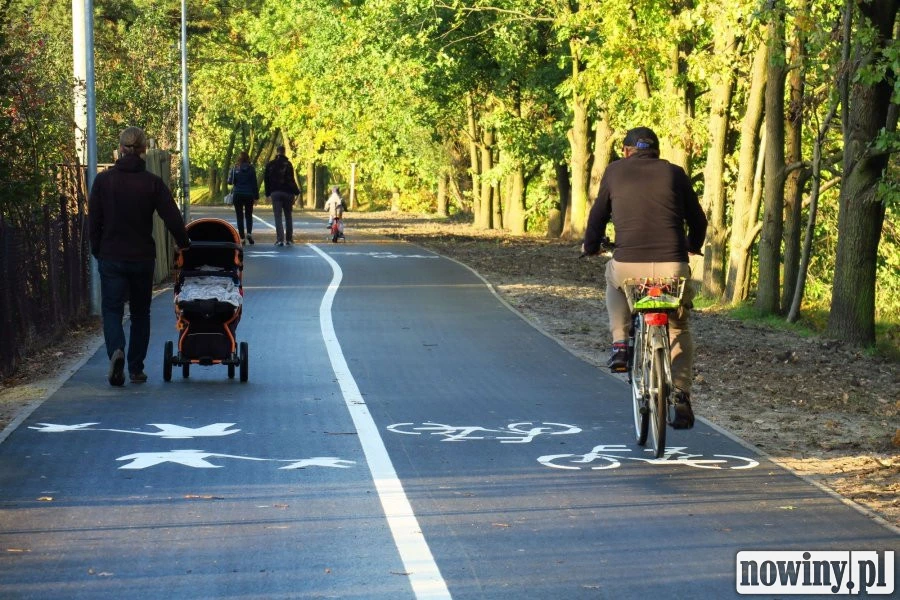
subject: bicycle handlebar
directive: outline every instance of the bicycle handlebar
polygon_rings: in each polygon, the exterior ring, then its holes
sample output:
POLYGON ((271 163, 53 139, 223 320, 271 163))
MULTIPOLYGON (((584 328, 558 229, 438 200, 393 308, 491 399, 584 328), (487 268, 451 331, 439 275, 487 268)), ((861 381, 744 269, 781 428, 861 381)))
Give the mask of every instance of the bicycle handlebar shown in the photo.
MULTIPOLYGON (((611 256, 616 247, 615 243, 611 241, 608 237, 605 237, 600 240, 598 251, 594 254, 590 254, 583 251, 578 258, 581 259, 592 256, 597 255, 611 256)), ((582 249, 585 247, 582 243, 582 249)))

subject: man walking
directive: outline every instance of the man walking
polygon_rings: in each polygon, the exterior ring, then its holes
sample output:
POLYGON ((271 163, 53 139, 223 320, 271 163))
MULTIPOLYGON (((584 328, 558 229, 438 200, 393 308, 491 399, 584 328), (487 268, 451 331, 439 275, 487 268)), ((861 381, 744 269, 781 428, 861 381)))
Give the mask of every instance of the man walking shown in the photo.
POLYGON ((278 146, 276 150, 276 157, 266 165, 264 177, 265 194, 272 204, 273 208, 276 228, 276 246, 293 245, 293 238, 292 207, 296 196, 301 192, 295 180, 294 170, 292 165, 285 155, 285 146, 278 146))
POLYGON ((190 244, 183 220, 171 193, 161 178, 147 171, 143 156, 147 146, 146 134, 138 127, 128 127, 121 132, 119 140, 119 157, 110 169, 97 174, 89 195, 89 231, 92 255, 97 259, 101 286, 101 307, 105 345, 110 362, 108 381, 113 387, 125 384, 126 343, 123 325, 124 305, 127 300, 130 307, 130 330, 127 359, 131 383, 143 383, 148 379, 143 369, 150 338, 150 308, 155 267, 156 248, 152 234, 154 211, 160 216, 180 248, 187 248, 190 244))

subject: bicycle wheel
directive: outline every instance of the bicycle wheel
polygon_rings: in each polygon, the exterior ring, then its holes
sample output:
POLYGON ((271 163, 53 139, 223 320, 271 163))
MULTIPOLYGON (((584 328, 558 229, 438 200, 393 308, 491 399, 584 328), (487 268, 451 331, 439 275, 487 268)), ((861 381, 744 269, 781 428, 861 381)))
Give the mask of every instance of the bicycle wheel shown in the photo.
POLYGON ((647 403, 644 394, 646 378, 644 374, 646 365, 645 364, 644 337, 640 327, 639 319, 635 318, 635 327, 636 333, 632 340, 632 350, 629 360, 630 364, 629 368, 633 405, 633 410, 636 440, 637 444, 643 446, 646 442, 649 427, 650 417, 647 407, 647 403))
POLYGON ((659 458, 663 456, 665 448, 667 413, 667 403, 670 391, 670 384, 666 375, 667 371, 665 361, 669 359, 665 348, 658 348, 653 351, 651 363, 651 377, 649 389, 650 393, 649 404, 649 414, 651 441, 655 457, 659 458))

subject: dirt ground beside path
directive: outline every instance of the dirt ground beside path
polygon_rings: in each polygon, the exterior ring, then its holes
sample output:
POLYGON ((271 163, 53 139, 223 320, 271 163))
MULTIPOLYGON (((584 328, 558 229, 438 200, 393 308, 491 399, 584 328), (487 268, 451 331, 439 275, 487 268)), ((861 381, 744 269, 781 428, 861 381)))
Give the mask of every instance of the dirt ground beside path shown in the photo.
MULTIPOLYGON (((864 507, 896 527, 900 527, 900 374, 897 361, 871 356, 839 342, 743 323, 713 309, 693 313, 691 322, 697 349, 693 403, 696 414, 748 441, 786 467, 821 484, 846 500, 864 507)), ((584 360, 599 367, 605 362, 609 340, 603 291, 603 259, 577 260, 579 249, 577 243, 533 237, 517 238, 498 232, 479 232, 465 224, 410 215, 352 212, 345 214, 348 244, 375 235, 411 241, 468 265, 487 279, 500 295, 525 316, 584 360)), ((97 323, 89 323, 66 337, 66 341, 29 359, 16 375, 0 383, 0 431, 43 393, 71 362, 96 347, 97 323)), ((324 243, 324 235, 312 240, 296 241, 324 243)), ((262 244, 268 238, 255 235, 262 244)))

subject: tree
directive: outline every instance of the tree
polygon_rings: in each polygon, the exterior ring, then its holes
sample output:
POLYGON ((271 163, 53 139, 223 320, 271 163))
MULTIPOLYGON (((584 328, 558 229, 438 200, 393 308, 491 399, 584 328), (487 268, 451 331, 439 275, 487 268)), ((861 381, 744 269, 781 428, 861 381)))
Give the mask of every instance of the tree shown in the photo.
POLYGON ((726 293, 732 303, 740 302, 747 297, 752 245, 761 228, 758 224, 758 214, 754 204, 754 183, 755 167, 760 145, 759 132, 764 112, 764 104, 769 48, 766 40, 761 40, 755 50, 740 133, 740 146, 737 183, 733 207, 730 240, 729 265, 726 293))
POLYGON ((765 196, 763 222, 759 247, 759 274, 756 307, 763 314, 777 313, 780 306, 780 279, 784 200, 785 163, 784 154, 785 131, 784 124, 784 101, 786 72, 784 46, 784 6, 776 1, 771 11, 768 27, 768 51, 769 59, 765 97, 766 144, 765 149, 765 196))
MULTIPOLYGON (((897 105, 900 100, 900 82, 895 71, 898 56, 894 38, 897 26, 898 0, 847 0, 845 7, 845 20, 857 14, 860 20, 852 57, 840 86, 844 107, 843 139, 844 143, 843 168, 838 225, 839 234, 828 329, 830 335, 860 345, 871 345, 875 339, 874 316, 877 253, 890 187, 881 185, 891 152, 900 149, 896 136, 897 105)), ((845 36, 850 28, 845 26, 845 36)))

